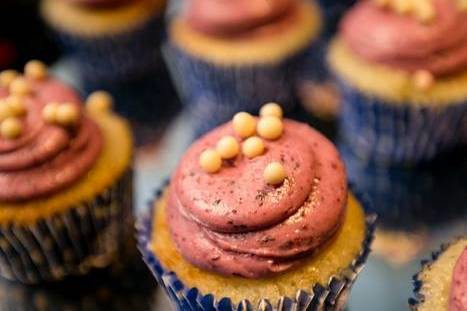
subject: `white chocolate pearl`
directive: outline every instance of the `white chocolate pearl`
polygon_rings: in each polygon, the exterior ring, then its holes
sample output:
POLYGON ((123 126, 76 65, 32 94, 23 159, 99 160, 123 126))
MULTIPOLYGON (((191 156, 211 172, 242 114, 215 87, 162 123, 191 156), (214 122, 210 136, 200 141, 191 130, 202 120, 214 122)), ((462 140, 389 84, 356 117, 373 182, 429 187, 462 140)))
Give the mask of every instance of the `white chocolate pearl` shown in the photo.
POLYGON ((221 168, 222 164, 222 160, 220 155, 216 150, 210 149, 206 149, 208 150, 203 151, 200 156, 199 163, 201 167, 205 172, 210 173, 214 173, 218 172, 221 168))
POLYGON ((79 110, 77 106, 71 103, 66 103, 62 104, 57 107, 56 116, 56 122, 61 125, 64 126, 70 126, 74 125, 78 122, 79 118, 79 110))
POLYGON ((239 144, 235 138, 231 136, 223 136, 218 142, 216 146, 216 149, 220 156, 224 159, 231 159, 237 156, 239 152, 240 149, 239 144))
POLYGON ((262 139, 256 136, 253 136, 244 141, 242 145, 242 152, 245 156, 249 158, 253 158, 262 155, 264 152, 265 147, 264 143, 262 139))
POLYGON ((256 120, 253 116, 246 112, 240 112, 236 114, 235 115, 232 121, 233 128, 236 133, 242 138, 246 138, 251 136, 255 134, 256 128, 256 120))
POLYGON ((48 74, 47 66, 42 62, 37 60, 31 60, 25 65, 24 72, 26 76, 27 77, 32 79, 39 80, 44 79, 48 74))
POLYGON ((414 73, 413 78, 415 86, 419 89, 423 90, 427 90, 433 86, 435 82, 435 79, 432 73, 427 70, 419 70, 414 73))
POLYGON ((26 112, 26 108, 22 97, 15 95, 10 95, 6 100, 6 102, 10 109, 13 116, 23 116, 26 112))
POLYGON ((0 103, 0 122, 6 119, 7 118, 12 116, 12 115, 10 107, 5 100, 1 100, 0 103))
POLYGON ((258 123, 257 130, 258 134, 265 139, 274 140, 278 138, 282 135, 283 131, 283 124, 281 120, 279 118, 271 116, 267 116, 261 118, 258 123))
POLYGON ((261 117, 270 116, 274 116, 278 118, 282 118, 283 116, 283 111, 280 105, 276 103, 268 103, 264 105, 263 105, 260 110, 260 115, 261 117))
POLYGON ((273 185, 277 185, 282 184, 286 177, 286 172, 282 164, 278 162, 273 162, 269 164, 268 164, 265 169, 263 175, 264 179, 267 184, 273 185))
POLYGON ((17 71, 13 70, 5 70, 0 73, 0 85, 4 87, 9 87, 9 86, 17 77, 19 75, 17 71))
POLYGON ((108 92, 104 91, 95 91, 89 95, 86 101, 86 107, 88 111, 93 112, 107 112, 111 110, 113 105, 113 98, 108 92))
POLYGON ((56 117, 59 104, 57 103, 49 103, 43 108, 42 113, 42 117, 44 121, 50 124, 57 122, 57 118, 56 117))
POLYGON ((21 77, 18 77, 12 81, 9 87, 10 92, 11 94, 20 95, 25 95, 30 93, 31 91, 30 85, 29 84, 27 80, 21 77))
POLYGON ((3 138, 10 139, 14 139, 20 136, 22 132, 22 124, 19 119, 12 117, 10 117, 6 119, 0 124, 0 133, 3 138))

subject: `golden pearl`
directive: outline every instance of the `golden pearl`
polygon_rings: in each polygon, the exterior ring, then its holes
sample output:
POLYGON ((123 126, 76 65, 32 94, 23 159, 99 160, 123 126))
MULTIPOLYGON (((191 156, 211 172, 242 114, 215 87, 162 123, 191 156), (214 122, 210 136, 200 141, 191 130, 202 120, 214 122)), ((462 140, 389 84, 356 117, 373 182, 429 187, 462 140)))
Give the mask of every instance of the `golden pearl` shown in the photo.
POLYGON ((222 160, 220 155, 216 150, 210 149, 206 149, 208 150, 203 151, 200 156, 199 163, 201 167, 205 172, 210 173, 214 173, 218 172, 221 168, 222 164, 222 160))
POLYGON ((236 114, 235 115, 232 122, 233 128, 234 130, 240 137, 245 138, 249 137, 255 134, 256 128, 256 120, 253 116, 246 112, 240 112, 236 114))
POLYGON ((282 184, 286 177, 286 172, 282 164, 278 162, 273 162, 269 164, 268 164, 265 169, 263 174, 264 180, 265 180, 267 184, 273 185, 277 185, 282 184))
POLYGON ((10 107, 7 103, 6 100, 1 100, 0 103, 0 122, 12 116, 12 113, 10 107))
POLYGON ((278 118, 282 118, 283 116, 283 111, 280 105, 276 103, 268 103, 264 105, 263 105, 260 110, 260 116, 262 117, 269 116, 273 116, 278 118))
POLYGON ((57 107, 56 116, 56 122, 61 125, 64 126, 70 126, 74 125, 78 123, 80 111, 76 105, 71 103, 65 103, 63 104, 62 104, 57 107))
POLYGON ((240 146, 239 148, 239 144, 235 138, 231 136, 223 136, 218 142, 216 146, 216 149, 220 156, 224 159, 231 159, 237 156, 239 152, 240 146))
POLYGON ((43 120, 47 123, 52 124, 57 122, 57 112, 59 105, 58 103, 49 103, 43 108, 42 112, 42 116, 43 120))
POLYGON ((412 10, 413 9, 412 2, 407 0, 395 0, 394 4, 394 8, 396 11, 398 13, 402 15, 410 13, 412 10))
POLYGON ((425 91, 431 88, 435 83, 435 79, 433 75, 430 71, 426 70, 419 70, 414 73, 413 78, 414 83, 417 88, 425 91))
POLYGON ((31 92, 31 88, 28 82, 25 78, 19 77, 12 81, 9 87, 10 92, 11 94, 20 95, 26 95, 30 93, 31 92))
POLYGON ((6 102, 10 109, 13 116, 22 116, 27 113, 26 112, 26 108, 22 97, 15 95, 10 95, 6 100, 6 102))
POLYGON ((0 85, 4 87, 9 87, 10 85, 17 77, 19 75, 17 71, 13 70, 5 70, 0 73, 0 85))
POLYGON ((265 116, 267 117, 263 117, 259 120, 257 128, 258 134, 262 137, 266 139, 273 140, 277 139, 282 135, 283 131, 283 124, 281 120, 281 119, 271 116, 265 116))
POLYGON ((253 158, 261 155, 264 153, 265 147, 264 143, 262 139, 256 136, 254 136, 245 140, 242 145, 242 152, 245 156, 249 158, 253 158))
POLYGON ((89 112, 99 113, 102 112, 107 112, 111 110, 113 105, 113 98, 108 92, 104 91, 95 91, 89 95, 86 101, 86 107, 89 112))
POLYGON ((31 60, 25 65, 24 72, 26 76, 27 77, 32 79, 39 80, 44 79, 48 74, 47 66, 42 62, 37 60, 31 60))
POLYGON ((22 124, 20 120, 16 118, 12 117, 10 117, 1 122, 0 127, 0 133, 3 138, 10 139, 14 139, 20 136, 22 132, 22 124))

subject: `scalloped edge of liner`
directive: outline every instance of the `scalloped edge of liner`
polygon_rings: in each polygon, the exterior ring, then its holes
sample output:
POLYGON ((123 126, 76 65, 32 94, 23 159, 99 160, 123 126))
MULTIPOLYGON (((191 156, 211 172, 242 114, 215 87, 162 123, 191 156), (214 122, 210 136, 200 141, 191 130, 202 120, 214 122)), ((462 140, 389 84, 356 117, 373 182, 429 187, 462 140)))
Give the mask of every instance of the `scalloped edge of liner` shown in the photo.
MULTIPOLYGON (((148 249, 148 244, 151 239, 153 212, 153 204, 162 194, 165 187, 170 183, 167 179, 154 193, 153 199, 148 202, 149 208, 142 216, 138 217, 136 224, 137 246, 145 262, 158 282, 170 296, 183 306, 183 310, 215 310, 219 311, 250 310, 273 310, 282 311, 319 310, 326 307, 339 305, 339 300, 350 288, 363 268, 370 252, 377 220, 376 214, 367 214, 365 219, 366 229, 361 251, 348 267, 344 269, 339 277, 335 276, 331 277, 325 286, 318 283, 308 290, 298 289, 295 298, 283 296, 278 301, 277 306, 263 298, 255 309, 246 298, 236 305, 226 296, 218 300, 211 294, 204 295, 196 288, 186 288, 183 283, 174 272, 166 271, 153 252, 148 249), (197 305, 193 306, 192 301, 196 301, 197 305)), ((365 212, 368 212, 369 202, 363 193, 353 191, 351 183, 348 187, 362 205, 365 212)))
POLYGON ((438 250, 432 252, 430 258, 421 260, 421 268, 419 272, 412 276, 413 292, 413 296, 408 299, 409 306, 412 311, 417 311, 419 306, 425 302, 425 295, 421 292, 423 281, 421 278, 421 274, 427 269, 451 246, 460 241, 464 237, 458 236, 451 241, 441 244, 438 250))

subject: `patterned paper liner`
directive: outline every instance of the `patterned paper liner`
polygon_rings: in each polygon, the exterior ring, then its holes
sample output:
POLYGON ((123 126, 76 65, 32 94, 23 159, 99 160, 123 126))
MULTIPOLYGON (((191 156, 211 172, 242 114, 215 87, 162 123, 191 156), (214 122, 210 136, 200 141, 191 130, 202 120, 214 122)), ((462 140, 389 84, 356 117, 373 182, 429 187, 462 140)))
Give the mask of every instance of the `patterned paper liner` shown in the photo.
POLYGON ((85 274, 93 268, 102 268, 111 264, 119 254, 123 254, 127 242, 132 232, 132 171, 128 170, 120 180, 90 202, 82 202, 71 208, 66 212, 54 215, 29 226, 22 226, 13 224, 0 227, 0 275, 7 279, 29 284, 61 280, 69 275, 78 275, 85 274))
POLYGON ((155 192, 155 200, 150 203, 150 211, 145 215, 138 219, 137 225, 138 247, 146 263, 159 284, 165 291, 176 310, 186 311, 184 310, 202 311, 206 310, 221 311, 249 311, 258 310, 297 311, 344 310, 351 287, 362 269, 370 252, 370 246, 373 239, 376 220, 376 214, 366 216, 366 234, 361 251, 349 267, 343 270, 340 276, 332 276, 327 285, 315 284, 310 288, 298 290, 295 297, 281 297, 277 303, 271 302, 266 299, 261 300, 258 306, 253 306, 247 299, 236 305, 227 297, 217 298, 210 294, 203 294, 196 288, 187 288, 174 272, 166 271, 156 256, 149 248, 151 242, 154 206, 154 202, 161 197, 164 187, 155 192))
POLYGON ((413 276, 414 297, 409 298, 408 302, 411 310, 416 311, 420 305, 425 301, 425 297, 421 292, 421 287, 422 289, 423 282, 420 277, 422 272, 426 269, 430 267, 450 246, 457 242, 458 239, 455 239, 454 241, 442 244, 439 250, 435 251, 431 254, 431 258, 421 261, 421 269, 418 273, 413 276))
POLYGON ((341 139, 348 145, 353 152, 363 159, 382 164, 411 164, 425 162, 433 159, 440 154, 451 150, 460 145, 463 138, 463 122, 467 112, 467 101, 457 104, 453 104, 443 108, 424 107, 413 104, 397 104, 389 103, 373 97, 366 96, 342 81, 339 80, 343 97, 340 124, 341 139))
POLYGON ((184 52, 175 43, 169 42, 163 45, 163 54, 183 102, 192 117, 192 125, 196 136, 203 134, 214 127, 229 120, 237 111, 244 111, 256 113, 265 102, 279 102, 286 113, 293 110, 297 102, 295 89, 300 74, 299 70, 305 60, 309 48, 299 51, 278 63, 272 64, 242 65, 219 65, 213 64, 184 52))
POLYGON ((75 59, 80 65, 80 74, 83 79, 90 82, 95 81, 124 81, 133 79, 142 76, 158 67, 163 60, 160 51, 160 44, 162 41, 164 30, 164 22, 163 17, 156 13, 151 19, 136 29, 130 29, 119 34, 107 35, 100 37, 83 37, 66 32, 53 27, 53 32, 59 44, 65 52, 75 59))
POLYGON ((348 179, 358 191, 365 193, 372 203, 372 207, 379 217, 379 226, 388 229, 406 230, 411 231, 427 227, 434 228, 459 218, 466 214, 467 210, 464 206, 467 201, 467 193, 464 188, 467 181, 467 161, 465 161, 465 150, 461 150, 445 158, 441 158, 427 165, 418 167, 395 167, 379 165, 363 160, 353 153, 345 143, 338 147, 347 169, 348 179))

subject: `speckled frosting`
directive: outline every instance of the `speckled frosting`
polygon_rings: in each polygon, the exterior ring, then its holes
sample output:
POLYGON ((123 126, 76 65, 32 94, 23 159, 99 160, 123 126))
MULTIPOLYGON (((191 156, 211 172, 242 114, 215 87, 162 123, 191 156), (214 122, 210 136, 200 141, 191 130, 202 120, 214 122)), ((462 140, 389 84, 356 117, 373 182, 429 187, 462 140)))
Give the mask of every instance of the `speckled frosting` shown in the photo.
POLYGON ((340 33, 347 46, 355 53, 366 60, 406 71, 427 70, 436 76, 448 75, 464 71, 467 67, 467 11, 460 8, 456 0, 433 0, 433 6, 435 14, 432 20, 423 22, 411 15, 399 13, 377 5, 375 1, 360 1, 343 19, 340 33))
POLYGON ((185 15, 185 17, 192 28, 200 32, 212 35, 226 36, 239 35, 263 35, 281 28, 289 22, 297 8, 297 0, 245 0, 227 1, 205 0, 190 0, 185 15))
POLYGON ((304 124, 289 120, 283 120, 284 132, 278 140, 265 140, 266 150, 263 155, 250 159, 241 154, 230 160, 225 160, 221 170, 213 175, 202 170, 198 162, 201 153, 216 144, 219 139, 228 135, 241 139, 235 134, 231 122, 219 127, 195 142, 185 154, 171 181, 167 210, 169 227, 175 243, 182 255, 195 266, 224 275, 237 275, 249 278, 258 278, 272 275, 289 269, 300 262, 300 258, 310 255, 330 240, 340 227, 346 210, 347 184, 344 166, 334 145, 315 130, 304 124), (263 178, 263 171, 267 164, 274 161, 280 162, 288 175, 281 185, 273 186, 266 184, 263 178))
MULTIPOLYGON (((75 182, 86 174, 94 164, 100 153, 102 145, 102 139, 99 127, 81 111, 80 99, 74 91, 62 83, 49 77, 39 80, 27 79, 31 89, 31 93, 21 97, 26 109, 25 115, 19 118, 22 125, 22 134, 13 140, 0 136, 0 202, 18 202, 37 198, 53 194, 75 182), (66 127, 46 122, 42 116, 43 108, 50 102, 64 102, 76 105, 81 112, 76 126, 66 127)), ((10 94, 6 87, 0 87, 0 99, 6 99, 10 94)))
POLYGON ((467 249, 466 247, 460 256, 457 261, 453 272, 452 279, 451 290, 449 302, 449 311, 463 311, 467 310, 467 249))

